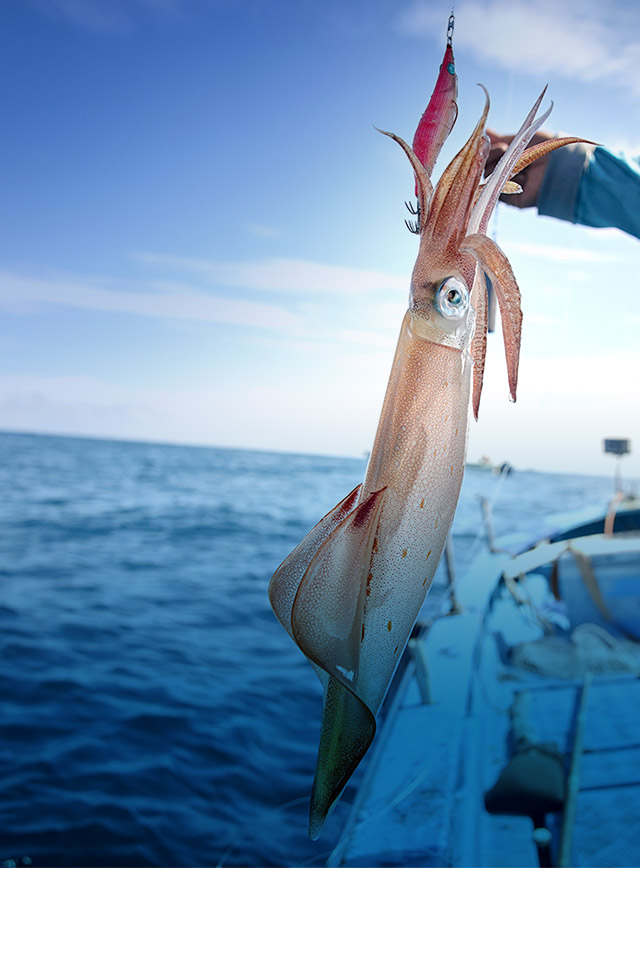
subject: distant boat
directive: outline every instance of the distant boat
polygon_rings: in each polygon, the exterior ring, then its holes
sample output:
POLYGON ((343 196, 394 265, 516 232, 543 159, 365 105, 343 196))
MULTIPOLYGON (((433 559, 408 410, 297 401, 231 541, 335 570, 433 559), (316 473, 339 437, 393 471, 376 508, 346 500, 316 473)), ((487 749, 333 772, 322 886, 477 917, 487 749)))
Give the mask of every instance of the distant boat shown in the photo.
POLYGON ((511 464, 506 461, 500 464, 494 464, 487 455, 483 455, 476 463, 467 463, 466 466, 471 469, 479 469, 489 471, 497 475, 506 474, 515 471, 511 464))
POLYGON ((483 454, 475 463, 467 462, 466 467, 473 469, 477 469, 490 470, 494 467, 489 457, 483 454))

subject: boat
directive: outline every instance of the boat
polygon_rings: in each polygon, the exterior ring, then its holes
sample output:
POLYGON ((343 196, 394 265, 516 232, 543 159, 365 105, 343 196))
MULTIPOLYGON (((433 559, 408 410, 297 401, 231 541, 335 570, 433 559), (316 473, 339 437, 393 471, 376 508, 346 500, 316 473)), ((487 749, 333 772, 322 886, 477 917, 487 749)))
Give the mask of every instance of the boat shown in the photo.
POLYGON ((477 462, 466 462, 466 468, 474 470, 490 471, 495 475, 507 475, 515 470, 507 460, 499 464, 494 464, 488 456, 482 455, 477 462))
POLYGON ((488 548, 474 559, 455 585, 447 613, 416 625, 390 691, 369 760, 339 840, 327 863, 332 867, 640 867, 640 597, 640 499, 617 492, 609 506, 557 517, 530 539, 516 535, 494 542, 488 525, 488 548))

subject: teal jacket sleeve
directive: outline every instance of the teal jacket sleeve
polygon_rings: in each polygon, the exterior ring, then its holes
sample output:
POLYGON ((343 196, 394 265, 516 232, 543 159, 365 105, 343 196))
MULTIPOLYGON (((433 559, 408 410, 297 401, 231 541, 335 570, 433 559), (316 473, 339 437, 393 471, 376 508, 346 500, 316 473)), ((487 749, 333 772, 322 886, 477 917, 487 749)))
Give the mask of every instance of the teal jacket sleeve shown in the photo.
POLYGON ((610 152, 602 147, 593 148, 585 144, 574 144, 559 149, 550 154, 538 201, 538 212, 542 214, 593 227, 616 227, 640 239, 640 168, 638 162, 610 152))

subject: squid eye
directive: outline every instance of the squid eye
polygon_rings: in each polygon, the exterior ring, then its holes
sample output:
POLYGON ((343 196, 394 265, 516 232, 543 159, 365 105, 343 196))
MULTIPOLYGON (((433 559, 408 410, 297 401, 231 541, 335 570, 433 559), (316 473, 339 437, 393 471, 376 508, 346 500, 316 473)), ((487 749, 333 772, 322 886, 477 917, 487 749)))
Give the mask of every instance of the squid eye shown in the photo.
POLYGON ((469 297, 466 285, 458 279, 454 277, 449 277, 442 282, 436 291, 435 300, 435 305, 438 310, 444 317, 452 319, 460 319, 464 317, 469 307, 469 297))

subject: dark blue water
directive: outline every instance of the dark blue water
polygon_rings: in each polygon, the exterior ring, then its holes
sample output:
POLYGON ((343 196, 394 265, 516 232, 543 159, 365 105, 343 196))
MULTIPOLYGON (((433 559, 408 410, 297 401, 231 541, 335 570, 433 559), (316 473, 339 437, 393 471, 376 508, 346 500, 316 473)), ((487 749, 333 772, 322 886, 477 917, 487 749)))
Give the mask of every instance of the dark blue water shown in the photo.
MULTIPOLYGON (((309 842, 305 829, 320 721, 320 686, 315 674, 275 620, 267 603, 267 583, 274 568, 315 522, 362 479, 365 462, 357 460, 0 433, 0 861, 43 866, 293 866, 322 863, 340 831, 354 788, 348 790, 318 843, 309 842)), ((517 472, 505 479, 471 469, 467 474, 454 530, 459 566, 481 544, 478 494, 495 498, 494 521, 498 534, 525 526, 534 531, 544 513, 604 502, 610 496, 611 480, 517 472)), ((445 587, 439 575, 430 600, 436 604, 445 587)))

